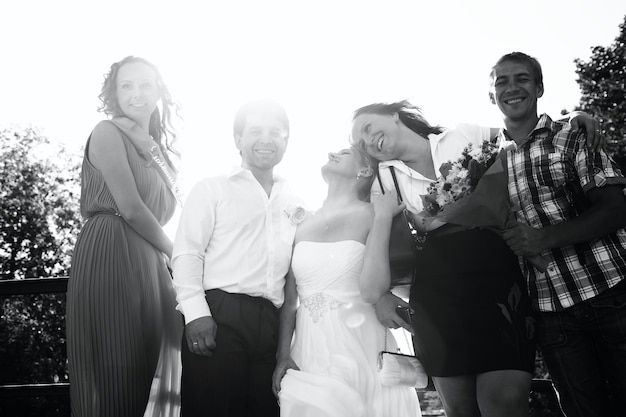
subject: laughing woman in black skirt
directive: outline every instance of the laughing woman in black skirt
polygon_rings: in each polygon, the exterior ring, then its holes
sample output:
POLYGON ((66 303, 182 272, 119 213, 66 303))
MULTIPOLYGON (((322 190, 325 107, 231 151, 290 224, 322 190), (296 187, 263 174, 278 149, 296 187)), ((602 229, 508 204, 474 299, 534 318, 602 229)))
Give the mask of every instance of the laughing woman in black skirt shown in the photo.
MULTIPOLYGON (((417 276, 411 288, 409 304, 413 312, 414 347, 427 372, 431 376, 444 405, 447 416, 527 416, 529 394, 535 355, 530 304, 524 280, 519 268, 517 258, 498 235, 491 231, 477 228, 471 229, 449 224, 431 225, 418 258, 417 276)), ((353 119, 352 140, 380 162, 380 176, 386 190, 395 190, 390 174, 391 166, 395 170, 406 209, 415 214, 422 212, 421 195, 427 194, 428 185, 438 178, 440 164, 458 159, 468 144, 478 145, 494 135, 490 129, 464 124, 451 131, 429 125, 416 108, 407 102, 389 104, 374 104, 357 110, 353 119)), ((376 213, 365 256, 380 257, 380 277, 390 277, 387 256, 391 219, 400 210, 393 191, 382 195, 374 190, 372 198, 376 213)), ((389 293, 382 297, 376 305, 382 309, 404 304, 402 300, 389 293)), ((389 327, 407 326, 395 314, 379 314, 379 319, 389 327)))

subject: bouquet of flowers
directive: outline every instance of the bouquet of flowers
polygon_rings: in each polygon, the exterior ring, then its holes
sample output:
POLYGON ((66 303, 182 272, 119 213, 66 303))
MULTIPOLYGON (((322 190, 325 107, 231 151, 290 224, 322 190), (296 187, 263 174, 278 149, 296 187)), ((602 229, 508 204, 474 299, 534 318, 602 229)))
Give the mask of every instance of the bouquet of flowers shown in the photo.
MULTIPOLYGON (((484 141, 476 150, 472 142, 467 146, 458 160, 445 163, 440 167, 441 177, 430 185, 428 189, 428 194, 422 196, 424 210, 428 216, 437 216, 442 220, 452 222, 449 216, 454 215, 455 220, 459 220, 458 216, 463 214, 460 209, 467 203, 468 199, 459 202, 464 197, 468 197, 474 193, 479 182, 486 172, 496 161, 499 151, 497 144, 491 141, 484 141)), ((453 223, 470 226, 469 224, 455 222, 453 223)), ((473 221, 472 226, 476 226, 473 221)), ((475 212, 470 214, 474 216, 475 212)))
MULTIPOLYGON (((506 152, 508 148, 501 148, 498 143, 486 140, 479 146, 475 147, 470 143, 464 150, 461 157, 457 160, 443 164, 440 169, 442 176, 428 187, 428 194, 422 196, 425 224, 432 224, 438 220, 463 226, 488 228, 500 233, 510 225, 513 221, 512 213, 514 209, 511 205, 508 194, 508 175, 506 165, 506 152)), ((528 259, 539 271, 546 271, 547 263, 544 257, 537 255, 528 259)))

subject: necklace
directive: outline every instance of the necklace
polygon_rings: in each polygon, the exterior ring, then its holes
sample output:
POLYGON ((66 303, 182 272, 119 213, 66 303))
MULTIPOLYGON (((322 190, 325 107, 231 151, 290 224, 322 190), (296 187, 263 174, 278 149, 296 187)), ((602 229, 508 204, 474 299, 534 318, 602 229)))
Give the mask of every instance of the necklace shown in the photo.
POLYGON ((331 205, 332 211, 331 210, 332 217, 331 215, 330 222, 326 215, 324 205, 322 205, 318 211, 321 215, 324 226, 324 230, 328 231, 333 222, 334 218, 338 220, 340 226, 344 215, 352 206, 357 199, 358 198, 351 199, 341 202, 334 199, 331 205))
POLYGON ((328 231, 329 227, 327 219, 325 214, 324 209, 322 206, 319 211, 320 211, 322 218, 322 219, 324 226, 324 230, 327 231, 328 231))

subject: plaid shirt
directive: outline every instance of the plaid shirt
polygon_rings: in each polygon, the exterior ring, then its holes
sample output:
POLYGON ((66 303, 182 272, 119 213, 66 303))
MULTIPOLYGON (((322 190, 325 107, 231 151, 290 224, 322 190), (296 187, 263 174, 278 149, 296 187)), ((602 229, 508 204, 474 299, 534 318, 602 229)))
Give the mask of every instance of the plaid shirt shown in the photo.
MULTIPOLYGON (((570 220, 584 210, 589 203, 584 194, 592 188, 612 184, 626 184, 626 180, 614 162, 603 152, 590 153, 585 145, 585 134, 574 135, 567 123, 552 121, 545 113, 540 118, 535 128, 522 143, 508 151, 507 158, 509 181, 508 190, 518 221, 536 228, 552 225, 570 220)), ((616 232, 601 238, 568 246, 546 250, 540 254, 549 261, 548 270, 543 273, 534 268, 526 259, 519 259, 526 278, 534 309, 540 311, 559 311, 592 297, 620 282, 626 274, 626 231, 621 229, 616 232)), ((502 143, 509 140, 502 129, 498 135, 502 143)))

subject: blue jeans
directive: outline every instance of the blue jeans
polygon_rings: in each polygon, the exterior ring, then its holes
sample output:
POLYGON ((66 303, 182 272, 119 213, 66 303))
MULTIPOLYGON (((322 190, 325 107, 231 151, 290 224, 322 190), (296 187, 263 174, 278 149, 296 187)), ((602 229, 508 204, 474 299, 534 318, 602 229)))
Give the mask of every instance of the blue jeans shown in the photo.
POLYGON ((596 417, 626 416, 626 280, 591 299, 580 303, 560 312, 536 313, 536 340, 542 352, 546 364, 560 396, 561 407, 568 417, 596 417))

